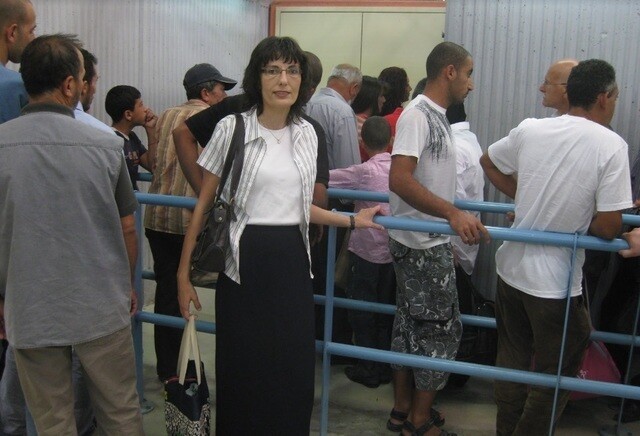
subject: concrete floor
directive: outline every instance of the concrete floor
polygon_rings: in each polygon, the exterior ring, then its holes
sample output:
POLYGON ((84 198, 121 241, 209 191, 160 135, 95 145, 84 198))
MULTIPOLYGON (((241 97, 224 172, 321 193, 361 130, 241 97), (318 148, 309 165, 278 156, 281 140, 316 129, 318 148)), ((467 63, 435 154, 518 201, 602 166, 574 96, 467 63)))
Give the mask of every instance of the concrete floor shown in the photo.
MULTIPOLYGON (((392 385, 384 385, 372 390, 350 381, 345 377, 343 365, 334 365, 331 375, 329 422, 329 435, 393 435, 386 429, 385 424, 393 403, 392 385)), ((446 417, 445 429, 461 436, 487 436, 495 434, 495 418, 496 408, 493 402, 492 381, 478 378, 471 378, 463 388, 447 388, 439 394, 437 407, 446 417)), ((596 435, 601 428, 616 424, 612 419, 619 404, 619 399, 605 397, 570 403, 562 417, 555 434, 559 436, 596 435)), ((153 349, 153 325, 144 324, 144 363, 145 399, 154 404, 155 408, 144 416, 144 426, 147 436, 158 436, 166 434, 164 424, 164 403, 163 388, 155 375, 155 355, 153 349)), ((214 359, 214 336, 199 332, 199 342, 203 360, 207 369, 207 375, 212 401, 215 397, 214 359)), ((321 362, 319 357, 316 368, 316 398, 310 434, 318 436, 320 426, 321 362)), ((205 310, 198 317, 203 320, 213 321, 213 290, 199 290, 199 298, 205 310)), ((640 434, 640 422, 625 425, 625 431, 617 434, 640 434)), ((145 311, 152 311, 152 292, 147 292, 145 311)))

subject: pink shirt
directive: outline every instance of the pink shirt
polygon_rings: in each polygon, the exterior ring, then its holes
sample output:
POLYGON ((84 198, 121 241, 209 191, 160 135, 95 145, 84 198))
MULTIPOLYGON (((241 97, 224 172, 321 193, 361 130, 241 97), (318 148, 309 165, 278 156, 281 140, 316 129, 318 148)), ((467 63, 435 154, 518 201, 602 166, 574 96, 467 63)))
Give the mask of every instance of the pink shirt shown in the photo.
MULTIPOLYGON (((329 187, 335 188, 352 189, 379 192, 389 192, 388 184, 391 156, 387 151, 374 156, 364 163, 355 165, 342 169, 335 169, 330 171, 329 187)), ((353 253, 370 262, 380 264, 393 262, 388 245, 388 234, 387 230, 368 229, 356 229, 351 232, 348 248, 353 253)), ((355 211, 357 212, 362 209, 382 205, 380 214, 390 216, 390 208, 388 203, 380 203, 368 201, 355 201, 355 211)))

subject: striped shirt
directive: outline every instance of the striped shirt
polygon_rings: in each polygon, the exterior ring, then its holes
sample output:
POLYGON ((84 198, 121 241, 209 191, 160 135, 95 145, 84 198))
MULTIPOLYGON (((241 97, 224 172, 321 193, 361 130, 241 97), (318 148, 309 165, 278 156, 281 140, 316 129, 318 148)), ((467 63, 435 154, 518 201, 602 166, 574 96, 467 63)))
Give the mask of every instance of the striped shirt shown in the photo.
MULTIPOLYGON (((245 151, 244 162, 237 192, 235 197, 234 210, 237 220, 230 223, 230 245, 227 250, 225 274, 235 282, 240 283, 239 269, 239 246, 242 233, 249 220, 249 216, 247 212, 247 200, 252 189, 256 174, 266 154, 266 141, 260 136, 256 110, 252 109, 242 114, 245 124, 245 151)), ((304 219, 300 225, 300 229, 309 259, 311 264, 310 249, 308 231, 312 198, 317 168, 316 164, 318 141, 313 126, 307 121, 301 119, 291 124, 291 131, 293 143, 293 158, 301 177, 301 186, 292 188, 302 189, 302 195, 304 219)), ((206 170, 216 175, 221 176, 225 158, 229 147, 235 126, 235 115, 230 115, 221 120, 218 124, 211 139, 197 162, 206 170)), ((223 191, 223 199, 229 199, 230 182, 227 182, 223 191)))
MULTIPOLYGON (((148 192, 155 194, 195 197, 195 193, 188 183, 182 171, 178 161, 172 133, 175 128, 191 116, 207 108, 207 104, 198 99, 192 99, 182 105, 165 110, 160 117, 156 126, 157 136, 159 141, 157 149, 156 166, 153 173, 153 178, 148 192)), ((159 232, 175 234, 185 234, 191 219, 191 210, 184 208, 171 207, 155 205, 146 205, 144 227, 159 232)))

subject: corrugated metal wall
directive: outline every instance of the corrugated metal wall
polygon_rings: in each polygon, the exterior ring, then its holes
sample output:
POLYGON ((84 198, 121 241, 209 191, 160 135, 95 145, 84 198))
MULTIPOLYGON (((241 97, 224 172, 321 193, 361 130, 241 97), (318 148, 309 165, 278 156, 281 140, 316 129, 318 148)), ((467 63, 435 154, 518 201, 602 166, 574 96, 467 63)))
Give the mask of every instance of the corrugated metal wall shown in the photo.
POLYGON ((106 123, 110 121, 104 110, 104 97, 111 87, 120 84, 129 84, 141 90, 145 103, 159 114, 166 108, 182 103, 186 98, 182 84, 183 76, 187 69, 197 63, 206 62, 213 64, 225 75, 240 81, 252 49, 268 32, 268 6, 271 1, 263 0, 32 0, 37 12, 37 34, 61 32, 77 34, 87 49, 97 55, 100 78, 94 106, 91 112, 106 123))
MULTIPOLYGON (((472 127, 484 147, 504 136, 524 118, 550 116, 552 111, 541 106, 542 97, 538 89, 548 67, 554 60, 571 57, 581 60, 595 58, 607 60, 616 68, 619 87, 621 92, 612 126, 630 145, 631 157, 635 156, 639 146, 638 99, 640 88, 640 61, 637 45, 640 40, 640 3, 636 0, 534 0, 519 1, 505 0, 449 0, 447 4, 446 39, 464 45, 474 57, 474 73, 475 89, 467 100, 467 109, 472 127)), ((493 296, 496 277, 493 255, 500 242, 495 242, 481 250, 474 278, 481 291, 488 296, 493 296)), ((490 185, 485 192, 488 201, 506 201, 490 185)), ((482 219, 488 225, 504 225, 502 217, 487 215, 482 219)))
MULTIPOLYGON (((252 50, 259 41, 268 35, 269 0, 32 0, 37 12, 37 35, 62 32, 77 34, 87 49, 98 57, 99 82, 97 92, 90 113, 110 125, 110 119, 104 109, 104 99, 108 90, 115 85, 126 84, 134 86, 141 91, 143 99, 158 115, 167 108, 180 104, 187 99, 182 83, 185 71, 195 64, 206 62, 215 65, 225 76, 241 81, 252 50)), ((143 252, 144 269, 152 269, 152 257, 145 240, 145 248, 143 252)), ((140 138, 146 143, 144 131, 138 127, 140 138)), ((145 289, 154 289, 153 283, 147 281, 145 289)), ((239 84, 230 94, 240 93, 239 84)), ((141 190, 146 190, 148 183, 140 183, 141 190)))

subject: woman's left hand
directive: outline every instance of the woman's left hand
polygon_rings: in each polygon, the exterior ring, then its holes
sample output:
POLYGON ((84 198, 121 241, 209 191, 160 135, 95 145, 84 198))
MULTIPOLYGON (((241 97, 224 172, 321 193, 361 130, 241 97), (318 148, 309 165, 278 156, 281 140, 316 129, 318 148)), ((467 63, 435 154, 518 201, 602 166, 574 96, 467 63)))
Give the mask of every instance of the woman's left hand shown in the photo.
POLYGON ((381 206, 377 204, 377 206, 370 208, 361 209, 355 216, 355 228, 372 228, 382 230, 385 228, 382 225, 372 222, 374 216, 380 212, 381 206))

